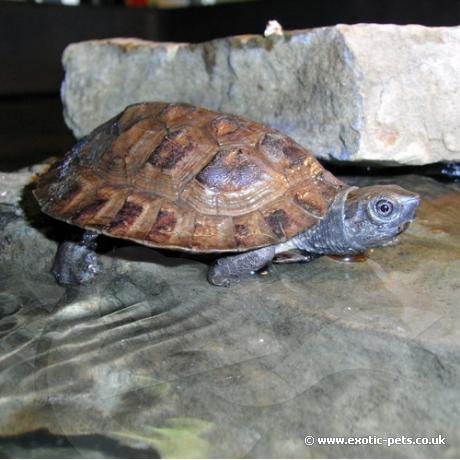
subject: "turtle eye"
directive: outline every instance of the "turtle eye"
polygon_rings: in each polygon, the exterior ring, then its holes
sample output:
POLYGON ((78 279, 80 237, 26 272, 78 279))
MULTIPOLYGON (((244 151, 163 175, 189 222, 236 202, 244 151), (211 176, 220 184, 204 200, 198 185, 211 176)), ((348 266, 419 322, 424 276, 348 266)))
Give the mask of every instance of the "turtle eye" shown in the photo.
POLYGON ((388 217, 393 211, 393 205, 390 201, 385 199, 380 199, 382 200, 377 201, 375 207, 378 214, 383 217, 388 217))

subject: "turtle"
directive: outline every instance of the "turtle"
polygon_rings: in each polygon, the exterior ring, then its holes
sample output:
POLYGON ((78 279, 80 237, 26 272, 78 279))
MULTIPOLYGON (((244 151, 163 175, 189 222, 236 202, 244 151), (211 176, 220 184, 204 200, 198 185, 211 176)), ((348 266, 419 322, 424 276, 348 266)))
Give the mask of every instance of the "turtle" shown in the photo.
POLYGON ((322 255, 346 255, 361 254, 370 248, 390 244, 413 220, 420 200, 418 195, 395 185, 349 186, 324 168, 311 152, 280 131, 240 116, 218 112, 186 103, 140 102, 129 106, 76 143, 69 152, 38 179, 34 194, 42 211, 52 217, 85 230, 80 241, 65 241, 59 246, 52 271, 59 284, 74 285, 90 281, 100 270, 95 252, 98 234, 134 241, 145 246, 197 254, 211 253, 219 256, 207 273, 209 282, 218 286, 230 286, 271 263, 309 262, 322 255))

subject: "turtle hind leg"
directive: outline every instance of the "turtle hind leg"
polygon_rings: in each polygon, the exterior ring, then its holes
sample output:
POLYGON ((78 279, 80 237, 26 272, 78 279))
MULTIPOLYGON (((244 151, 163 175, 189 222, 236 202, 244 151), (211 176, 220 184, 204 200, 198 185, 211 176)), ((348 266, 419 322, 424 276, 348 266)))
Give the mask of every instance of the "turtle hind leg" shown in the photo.
POLYGON ((269 246, 255 250, 232 256, 225 257, 218 259, 214 265, 210 269, 208 273, 208 281, 214 285, 227 287, 238 282, 242 279, 250 275, 254 272, 262 268, 272 260, 275 254, 275 246, 269 246))
POLYGON ((85 231, 80 242, 74 242, 66 241, 59 246, 53 265, 52 272, 57 282, 61 285, 65 286, 82 284, 91 281, 100 270, 99 264, 97 260, 97 256, 94 251, 96 248, 96 241, 98 233, 90 231, 85 231))

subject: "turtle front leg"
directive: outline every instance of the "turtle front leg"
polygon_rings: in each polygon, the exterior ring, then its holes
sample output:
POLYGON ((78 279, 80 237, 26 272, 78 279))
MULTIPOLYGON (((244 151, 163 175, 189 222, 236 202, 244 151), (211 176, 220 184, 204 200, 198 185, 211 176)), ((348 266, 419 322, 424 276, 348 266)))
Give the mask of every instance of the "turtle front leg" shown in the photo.
POLYGON ((208 273, 208 281, 214 285, 227 287, 238 282, 242 279, 250 275, 254 272, 262 268, 273 259, 275 252, 275 246, 269 246, 263 248, 240 254, 233 256, 224 257, 217 260, 215 264, 211 267, 208 273))
POLYGON ((56 280, 59 284, 64 286, 71 285, 76 285, 86 283, 93 279, 96 274, 101 270, 97 260, 97 256, 95 252, 98 233, 90 231, 85 231, 80 242, 72 242, 66 241, 59 246, 53 265, 52 272, 56 280))

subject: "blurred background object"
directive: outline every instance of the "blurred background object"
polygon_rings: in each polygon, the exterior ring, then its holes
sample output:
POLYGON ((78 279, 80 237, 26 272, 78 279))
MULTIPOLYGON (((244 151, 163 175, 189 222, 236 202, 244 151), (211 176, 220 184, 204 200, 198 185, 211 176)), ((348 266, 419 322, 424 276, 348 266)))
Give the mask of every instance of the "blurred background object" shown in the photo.
POLYGON ((48 156, 63 153, 75 140, 63 122, 59 91, 63 75, 60 58, 64 49, 71 42, 120 36, 162 41, 199 42, 230 35, 250 33, 263 34, 267 21, 277 19, 285 30, 317 27, 336 24, 365 22, 405 24, 415 23, 430 26, 452 26, 460 23, 460 2, 456 0, 440 0, 435 3, 430 0, 388 0, 384 2, 377 0, 309 0, 255 0, 249 1, 203 0, 39 0, 40 4, 28 1, 0 1, 0 60, 2 67, 0 74, 0 168, 11 170, 25 164, 31 164, 48 156))

